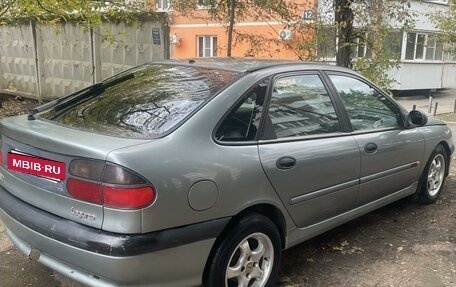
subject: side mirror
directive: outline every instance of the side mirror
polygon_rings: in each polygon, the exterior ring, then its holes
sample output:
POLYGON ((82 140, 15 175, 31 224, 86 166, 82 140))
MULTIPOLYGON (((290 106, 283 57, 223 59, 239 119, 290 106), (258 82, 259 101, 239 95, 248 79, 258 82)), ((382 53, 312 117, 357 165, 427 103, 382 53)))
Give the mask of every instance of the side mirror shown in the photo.
POLYGON ((428 117, 422 112, 417 110, 413 110, 411 111, 410 111, 407 117, 407 123, 410 127, 419 126, 424 126, 428 121, 428 117))

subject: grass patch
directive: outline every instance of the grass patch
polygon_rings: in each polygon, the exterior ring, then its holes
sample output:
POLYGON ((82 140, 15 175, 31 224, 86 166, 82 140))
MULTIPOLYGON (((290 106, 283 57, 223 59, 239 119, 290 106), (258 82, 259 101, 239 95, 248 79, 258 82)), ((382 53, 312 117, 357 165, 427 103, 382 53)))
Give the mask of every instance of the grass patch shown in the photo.
POLYGON ((434 117, 443 121, 450 122, 456 122, 456 113, 446 113, 444 114, 439 114, 434 117))

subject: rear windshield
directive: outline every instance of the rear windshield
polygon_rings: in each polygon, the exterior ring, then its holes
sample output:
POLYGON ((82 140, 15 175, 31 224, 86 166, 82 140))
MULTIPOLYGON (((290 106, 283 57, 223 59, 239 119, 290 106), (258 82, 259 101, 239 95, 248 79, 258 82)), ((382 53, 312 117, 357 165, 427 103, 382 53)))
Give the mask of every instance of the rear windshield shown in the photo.
POLYGON ((71 96, 40 116, 44 118, 65 125, 89 131, 118 136, 137 137, 157 137, 167 132, 177 125, 196 109, 213 96, 221 89, 237 77, 238 73, 230 71, 206 68, 160 64, 148 64, 134 69, 111 78, 102 83, 91 87, 78 94, 71 96))

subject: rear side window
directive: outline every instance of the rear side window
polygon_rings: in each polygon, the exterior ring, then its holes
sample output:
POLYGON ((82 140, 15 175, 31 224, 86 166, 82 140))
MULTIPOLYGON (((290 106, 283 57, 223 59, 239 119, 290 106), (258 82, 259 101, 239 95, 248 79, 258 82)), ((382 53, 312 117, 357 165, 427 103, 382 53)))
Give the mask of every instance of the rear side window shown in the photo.
POLYGON ((217 69, 159 64, 151 64, 142 66, 114 77, 68 100, 63 101, 48 112, 42 114, 41 117, 69 126, 89 131, 118 136, 137 137, 142 138, 159 136, 167 132, 177 125, 196 109, 213 96, 221 89, 237 77, 238 73, 217 69))
POLYGON ((243 97, 241 101, 224 120, 217 131, 215 136, 218 141, 250 141, 255 140, 261 117, 264 102, 269 80, 263 80, 255 86, 243 97))

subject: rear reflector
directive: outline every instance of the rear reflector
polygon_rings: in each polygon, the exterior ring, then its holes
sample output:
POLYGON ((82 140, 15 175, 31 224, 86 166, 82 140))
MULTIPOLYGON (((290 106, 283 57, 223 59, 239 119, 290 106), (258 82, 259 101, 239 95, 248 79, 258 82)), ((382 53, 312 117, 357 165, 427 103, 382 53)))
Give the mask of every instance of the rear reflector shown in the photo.
POLYGON ((70 176, 67 181, 67 190, 70 195, 77 199, 109 207, 124 209, 136 209, 146 207, 154 201, 156 195, 153 187, 145 179, 131 171, 123 167, 97 160, 78 159, 72 161, 69 168, 70 176))
POLYGON ((70 194, 75 198, 80 200, 98 204, 103 204, 103 199, 101 185, 100 183, 95 183, 79 179, 69 178, 67 182, 67 189, 70 194))
POLYGON ((139 208, 144 207, 148 205, 153 201, 154 197, 154 190, 149 186, 140 187, 136 188, 127 188, 117 187, 103 186, 104 206, 123 208, 139 208))

